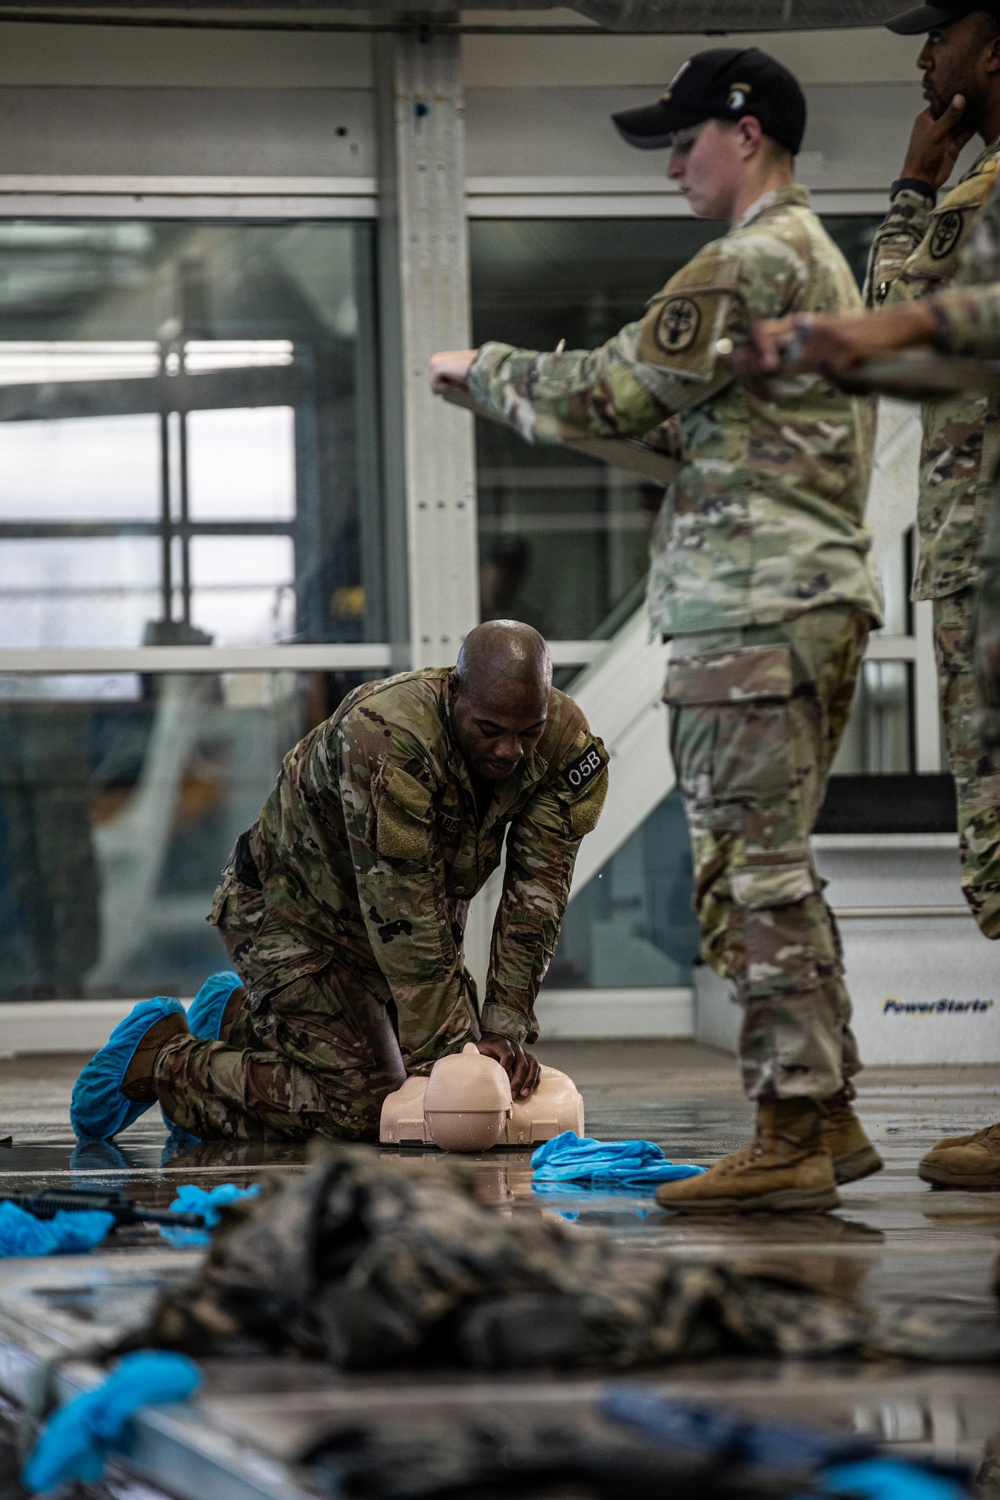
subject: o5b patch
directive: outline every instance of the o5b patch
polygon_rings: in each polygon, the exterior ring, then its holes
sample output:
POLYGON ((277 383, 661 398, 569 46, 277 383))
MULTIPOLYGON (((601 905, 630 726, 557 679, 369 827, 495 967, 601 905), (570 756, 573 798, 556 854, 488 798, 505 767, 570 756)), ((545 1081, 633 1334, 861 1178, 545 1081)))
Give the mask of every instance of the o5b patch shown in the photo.
POLYGON ((964 215, 960 210, 948 210, 941 215, 935 226, 929 247, 929 254, 933 260, 942 260, 951 253, 962 234, 964 215))
POLYGON ((560 779, 571 794, 580 792, 603 771, 610 758, 602 746, 593 742, 577 759, 564 768, 560 775, 560 779))
POLYGON ((684 352, 695 342, 701 323, 701 314, 697 303, 688 297, 677 295, 668 298, 662 305, 657 319, 654 336, 657 344, 664 353, 672 355, 684 352))

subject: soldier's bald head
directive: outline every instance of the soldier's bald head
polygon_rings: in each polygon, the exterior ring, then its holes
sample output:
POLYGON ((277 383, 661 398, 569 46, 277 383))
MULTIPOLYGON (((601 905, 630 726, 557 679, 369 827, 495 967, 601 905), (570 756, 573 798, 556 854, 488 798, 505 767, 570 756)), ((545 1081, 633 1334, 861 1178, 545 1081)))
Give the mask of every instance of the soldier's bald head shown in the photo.
POLYGON ((548 645, 537 631, 522 622, 502 620, 486 622, 472 630, 463 644, 451 678, 452 721, 458 743, 471 769, 487 779, 499 780, 513 773, 538 741, 544 729, 552 683, 552 663, 548 645))
POLYGON ((470 699, 481 703, 497 692, 533 692, 547 700, 552 680, 552 662, 548 645, 538 631, 526 624, 511 620, 488 621, 472 630, 463 643, 455 669, 455 677, 462 690, 470 699))

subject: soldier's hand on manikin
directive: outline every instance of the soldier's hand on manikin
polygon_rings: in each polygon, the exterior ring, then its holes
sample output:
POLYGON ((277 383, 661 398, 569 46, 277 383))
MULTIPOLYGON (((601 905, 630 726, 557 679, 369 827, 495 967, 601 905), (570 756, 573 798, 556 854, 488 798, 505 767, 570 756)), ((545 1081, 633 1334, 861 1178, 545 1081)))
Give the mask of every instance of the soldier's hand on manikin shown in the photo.
POLYGON ((936 118, 930 105, 917 116, 913 126, 901 176, 905 179, 915 179, 925 183, 936 191, 948 180, 960 154, 975 132, 973 127, 963 125, 962 121, 965 111, 965 98, 960 94, 956 94, 941 115, 936 118))
POLYGON ((432 356, 428 368, 428 374, 432 390, 439 394, 454 388, 465 388, 469 369, 479 351, 472 349, 460 351, 443 351, 432 356))
POLYGON ((505 1069, 510 1081, 512 1097, 519 1100, 525 1099, 535 1092, 540 1082, 540 1066, 537 1060, 518 1043, 498 1034, 484 1033, 477 1045, 480 1052, 495 1059, 505 1069))

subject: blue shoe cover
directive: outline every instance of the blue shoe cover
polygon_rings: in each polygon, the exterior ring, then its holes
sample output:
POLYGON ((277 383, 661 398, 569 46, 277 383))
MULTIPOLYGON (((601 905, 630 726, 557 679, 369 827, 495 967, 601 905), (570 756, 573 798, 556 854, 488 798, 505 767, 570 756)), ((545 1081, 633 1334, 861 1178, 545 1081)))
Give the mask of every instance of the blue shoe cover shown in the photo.
POLYGON ((141 1040, 154 1023, 170 1013, 186 1014, 180 1000, 167 997, 156 997, 136 1005, 127 1017, 116 1026, 104 1047, 100 1049, 79 1075, 73 1090, 69 1119, 78 1138, 109 1139, 128 1126, 149 1108, 151 1104, 129 1101, 121 1092, 121 1085, 129 1065, 141 1040))
POLYGON ((221 971, 210 976, 202 986, 189 1007, 187 1015, 189 1029, 193 1035, 203 1039, 218 1040, 225 1007, 235 989, 242 985, 242 980, 234 971, 221 971))

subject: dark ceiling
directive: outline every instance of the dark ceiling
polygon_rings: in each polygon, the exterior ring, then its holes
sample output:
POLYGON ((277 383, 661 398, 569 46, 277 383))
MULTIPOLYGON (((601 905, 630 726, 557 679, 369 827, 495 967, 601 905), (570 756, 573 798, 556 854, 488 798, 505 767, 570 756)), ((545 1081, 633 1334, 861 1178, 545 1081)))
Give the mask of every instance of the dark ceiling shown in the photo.
MULTIPOLYGON (((581 29, 589 22, 611 31, 712 34, 879 25, 902 8, 899 0, 570 0, 570 6, 579 16, 581 29)), ((451 29, 520 29, 515 12, 535 12, 528 24, 544 29, 573 30, 573 25, 548 28, 543 13, 557 3, 565 7, 567 0, 471 0, 477 12, 502 11, 508 14, 471 26, 462 20, 453 0, 426 0, 418 7, 402 8, 397 0, 308 0, 202 0, 208 9, 225 11, 262 9, 284 12, 293 20, 297 12, 306 12, 311 20, 318 12, 352 30, 366 28, 369 20, 372 30, 422 22, 451 29)), ((176 15, 189 7, 181 0, 29 0, 17 0, 0 11, 6 20, 16 10, 24 14, 80 12, 128 14, 168 9, 176 15)), ((199 9, 187 24, 204 24, 204 12, 199 9)))

